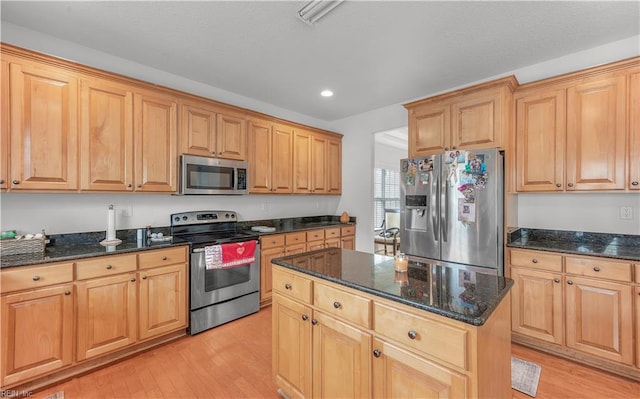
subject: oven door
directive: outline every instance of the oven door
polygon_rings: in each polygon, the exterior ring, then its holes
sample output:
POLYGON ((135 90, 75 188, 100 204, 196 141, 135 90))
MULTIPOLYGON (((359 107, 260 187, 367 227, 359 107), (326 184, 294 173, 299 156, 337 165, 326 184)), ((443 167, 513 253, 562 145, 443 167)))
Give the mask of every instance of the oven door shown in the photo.
POLYGON ((190 309, 194 310, 259 291, 260 281, 260 252, 259 245, 256 245, 255 256, 255 261, 251 264, 222 269, 206 270, 204 248, 197 248, 192 250, 190 261, 190 309))
POLYGON ((204 157, 200 156, 181 155, 180 170, 180 194, 186 195, 195 194, 247 194, 247 166, 245 162, 204 157))

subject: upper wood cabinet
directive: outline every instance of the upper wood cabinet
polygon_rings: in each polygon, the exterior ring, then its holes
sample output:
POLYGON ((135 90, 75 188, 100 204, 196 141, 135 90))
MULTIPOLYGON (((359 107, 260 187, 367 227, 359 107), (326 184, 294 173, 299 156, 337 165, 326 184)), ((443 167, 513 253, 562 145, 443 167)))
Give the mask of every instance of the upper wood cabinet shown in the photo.
POLYGON ((509 131, 512 102, 512 94, 517 84, 516 79, 512 76, 442 95, 421 100, 405 105, 409 113, 409 157, 432 155, 451 149, 465 150, 497 147, 500 148, 506 146, 506 138, 509 131))
POLYGON ((188 99, 181 101, 181 128, 180 132, 181 144, 181 153, 188 154, 223 158, 227 159, 246 160, 247 141, 246 122, 244 116, 239 114, 235 115, 203 100, 199 101, 188 99))
MULTIPOLYGON (((628 188, 631 190, 640 190, 640 66, 631 72, 629 80, 630 101, 629 124, 630 128, 629 151, 629 169, 628 188)), ((640 361, 638 365, 640 366, 640 361)))
POLYGON ((341 180, 342 164, 341 159, 342 151, 341 140, 325 134, 302 130, 296 130, 294 136, 294 192, 299 193, 326 194, 341 194, 341 180))
POLYGON ((89 79, 81 81, 80 109, 80 189, 85 190, 132 191, 134 178, 133 173, 133 93, 130 87, 101 79, 89 79))
POLYGON ((177 187, 177 165, 178 161, 176 149, 177 145, 177 103, 171 96, 152 92, 140 92, 134 94, 134 157, 135 163, 134 174, 136 191, 150 192, 175 192, 177 187))
POLYGON ((9 177, 8 175, 9 171, 9 125, 9 103, 10 99, 9 92, 9 62, 3 59, 0 62, 0 146, 0 189, 5 189, 8 187, 9 177))
POLYGON ((296 129, 294 133, 293 142, 293 191, 296 193, 311 193, 311 148, 312 134, 308 131, 300 129, 296 129))
POLYGON ((28 60, 21 60, 19 64, 10 62, 10 103, 11 133, 10 137, 11 155, 10 190, 76 190, 78 186, 77 168, 78 114, 78 80, 73 74, 61 69, 49 66, 42 66, 28 60))
POLYGON ((256 119, 249 119, 248 153, 250 193, 292 193, 292 157, 293 129, 287 126, 256 119))
POLYGON ((327 188, 329 194, 341 194, 342 182, 342 144, 341 140, 333 138, 329 138, 327 156, 327 188))

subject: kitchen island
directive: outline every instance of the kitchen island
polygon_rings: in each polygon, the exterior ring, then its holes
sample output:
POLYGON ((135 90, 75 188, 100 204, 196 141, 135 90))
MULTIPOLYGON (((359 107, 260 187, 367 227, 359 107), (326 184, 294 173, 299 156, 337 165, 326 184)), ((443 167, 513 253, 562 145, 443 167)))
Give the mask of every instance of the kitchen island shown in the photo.
POLYGON ((509 278, 473 272, 466 269, 411 262, 406 273, 394 272, 394 258, 344 249, 330 248, 276 259, 273 271, 273 377, 282 394, 289 397, 487 397, 497 398, 511 397, 510 297, 508 293, 513 283, 509 278))

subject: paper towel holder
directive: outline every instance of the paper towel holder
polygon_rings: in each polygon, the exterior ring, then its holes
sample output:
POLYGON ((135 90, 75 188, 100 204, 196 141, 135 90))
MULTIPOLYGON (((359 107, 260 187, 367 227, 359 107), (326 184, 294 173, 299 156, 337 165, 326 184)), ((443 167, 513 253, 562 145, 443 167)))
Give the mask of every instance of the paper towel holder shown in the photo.
POLYGON ((101 245, 106 246, 115 246, 121 244, 122 240, 116 238, 115 219, 115 214, 114 205, 109 205, 108 209, 107 220, 107 226, 106 235, 105 239, 100 242, 101 245))

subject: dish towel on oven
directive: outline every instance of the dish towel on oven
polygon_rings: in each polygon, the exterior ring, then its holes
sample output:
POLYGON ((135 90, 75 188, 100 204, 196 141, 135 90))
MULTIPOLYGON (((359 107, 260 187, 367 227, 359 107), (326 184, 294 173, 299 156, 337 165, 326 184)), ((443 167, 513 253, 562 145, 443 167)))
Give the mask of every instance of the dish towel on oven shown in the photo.
POLYGON ((251 241, 210 246, 204 247, 205 253, 205 265, 207 270, 228 268, 247 264, 255 261, 255 257, 256 241, 251 241))

